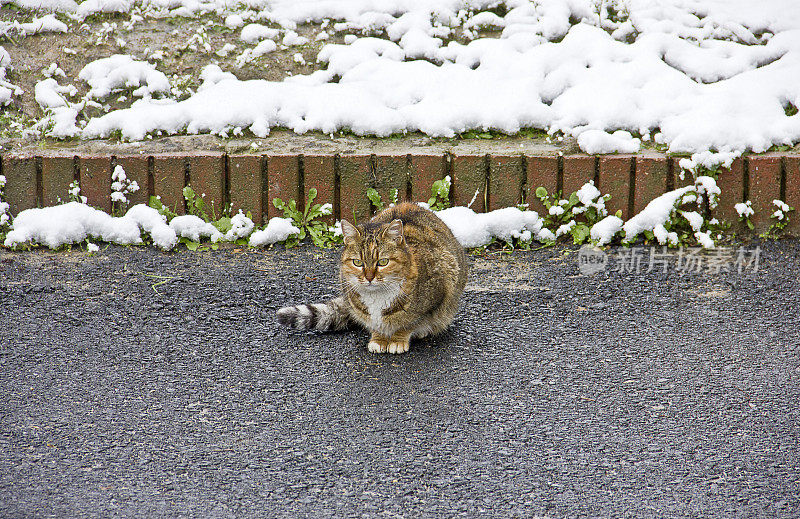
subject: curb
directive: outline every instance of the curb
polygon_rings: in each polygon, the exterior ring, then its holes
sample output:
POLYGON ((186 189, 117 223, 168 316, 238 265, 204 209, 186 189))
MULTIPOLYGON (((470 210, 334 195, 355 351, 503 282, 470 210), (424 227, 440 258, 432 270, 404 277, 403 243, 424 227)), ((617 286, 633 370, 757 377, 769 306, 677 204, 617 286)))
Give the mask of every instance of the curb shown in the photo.
MULTIPOLYGON (((26 152, 5 154, 0 161, 0 174, 6 176, 5 198, 14 215, 27 208, 52 205, 68 197, 68 184, 77 180, 90 205, 110 212, 111 173, 116 165, 121 165, 130 179, 138 182, 142 189, 130 197, 131 203, 145 203, 154 194, 179 214, 186 212, 182 190, 188 184, 199 194, 204 194, 207 207, 217 210, 230 203, 235 211, 250 211, 258 226, 271 217, 281 215, 271 203, 272 198, 295 199, 301 207, 310 188, 318 189, 318 202, 332 202, 334 209, 329 221, 354 217, 359 221, 370 216, 372 208, 364 192, 372 186, 386 199, 391 190, 397 188, 401 199, 427 200, 433 181, 451 175, 451 202, 466 206, 479 193, 471 207, 478 212, 512 206, 527 200, 531 208, 540 212, 544 210, 532 192, 541 185, 551 192, 561 190, 570 194, 592 179, 603 194, 610 194, 609 212, 621 211, 626 219, 642 210, 652 199, 687 182, 679 178, 679 158, 653 153, 634 155, 566 155, 422 153, 336 154, 231 154, 205 151, 132 155, 112 155, 26 152)), ((733 204, 750 199, 755 213, 752 219, 756 233, 768 229, 775 199, 780 199, 795 207, 800 207, 800 155, 791 153, 768 153, 741 157, 719 174, 718 183, 722 191, 716 214, 736 231, 744 232, 733 204)), ((800 218, 793 218, 785 232, 800 235, 800 218)))

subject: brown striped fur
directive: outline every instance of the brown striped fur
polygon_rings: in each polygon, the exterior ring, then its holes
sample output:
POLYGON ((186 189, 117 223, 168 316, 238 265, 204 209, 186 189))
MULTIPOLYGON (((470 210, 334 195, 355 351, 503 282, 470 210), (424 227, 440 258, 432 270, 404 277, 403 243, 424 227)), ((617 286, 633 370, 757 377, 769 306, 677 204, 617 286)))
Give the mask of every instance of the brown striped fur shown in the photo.
POLYGON ((464 250, 444 223, 430 211, 415 204, 404 203, 380 212, 369 221, 356 227, 343 219, 342 224, 345 245, 340 262, 340 281, 344 295, 326 304, 304 305, 279 309, 278 316, 280 323, 304 329, 322 329, 320 323, 342 327, 348 322, 357 322, 373 333, 367 348, 376 353, 402 353, 408 351, 411 339, 439 333, 445 330, 452 321, 466 282, 467 268, 464 250))

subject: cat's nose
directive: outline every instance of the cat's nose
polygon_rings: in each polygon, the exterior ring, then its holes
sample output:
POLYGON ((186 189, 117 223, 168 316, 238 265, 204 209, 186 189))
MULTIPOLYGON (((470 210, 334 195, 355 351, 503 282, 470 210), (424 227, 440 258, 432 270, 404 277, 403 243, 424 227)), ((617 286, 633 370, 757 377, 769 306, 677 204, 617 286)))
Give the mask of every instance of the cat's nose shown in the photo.
POLYGON ((372 282, 375 276, 376 272, 372 270, 365 269, 364 274, 365 277, 368 282, 372 282))

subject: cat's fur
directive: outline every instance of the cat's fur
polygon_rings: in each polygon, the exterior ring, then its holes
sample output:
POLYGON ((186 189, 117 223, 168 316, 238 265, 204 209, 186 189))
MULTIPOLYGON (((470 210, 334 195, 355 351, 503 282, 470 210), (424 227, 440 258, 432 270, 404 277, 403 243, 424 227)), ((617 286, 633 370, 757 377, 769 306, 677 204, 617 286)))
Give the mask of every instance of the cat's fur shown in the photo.
POLYGON ((408 351, 410 340, 444 331, 452 321, 467 279, 466 254, 448 227, 432 212, 415 204, 404 203, 380 212, 369 221, 356 227, 343 219, 342 224, 345 245, 340 262, 340 279, 343 295, 329 302, 281 308, 277 313, 279 323, 296 328, 322 330, 343 329, 351 323, 358 323, 372 332, 368 347, 369 351, 379 353, 402 353, 408 351))

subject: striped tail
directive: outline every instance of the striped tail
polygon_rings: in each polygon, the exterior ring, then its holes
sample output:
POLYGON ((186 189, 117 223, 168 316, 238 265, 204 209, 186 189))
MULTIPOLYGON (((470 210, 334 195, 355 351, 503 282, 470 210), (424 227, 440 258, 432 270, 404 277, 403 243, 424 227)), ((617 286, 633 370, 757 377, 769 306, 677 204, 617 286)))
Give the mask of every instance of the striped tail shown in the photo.
POLYGON ((306 304, 282 308, 277 311, 277 316, 279 324, 302 330, 316 330, 320 331, 331 330, 344 330, 351 322, 347 305, 341 296, 325 303, 306 304))

